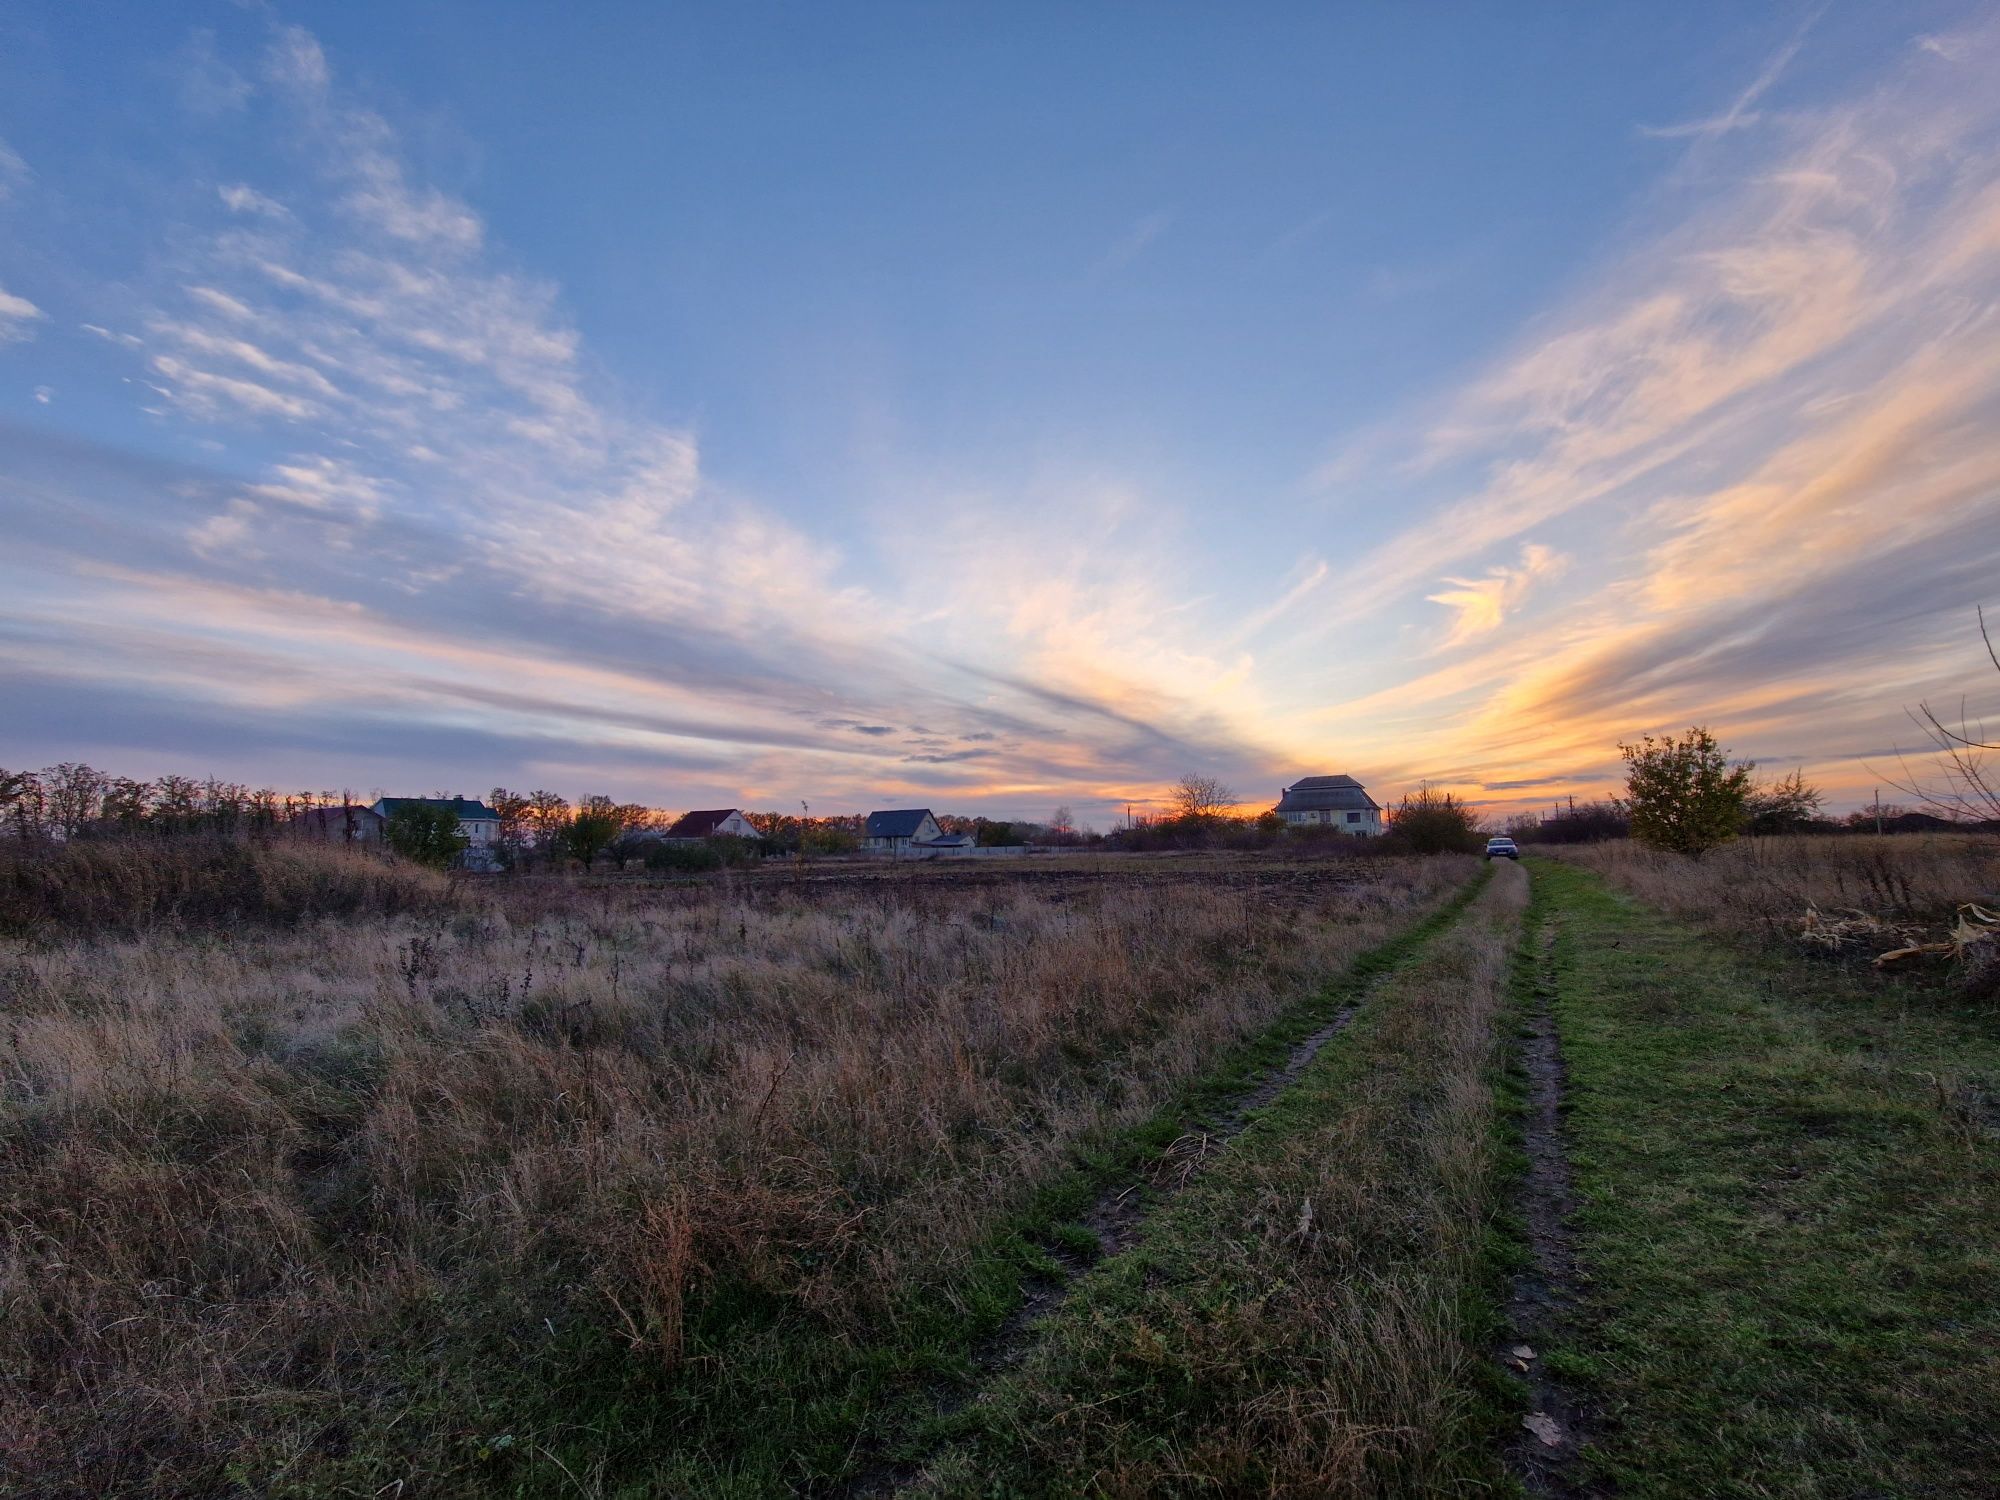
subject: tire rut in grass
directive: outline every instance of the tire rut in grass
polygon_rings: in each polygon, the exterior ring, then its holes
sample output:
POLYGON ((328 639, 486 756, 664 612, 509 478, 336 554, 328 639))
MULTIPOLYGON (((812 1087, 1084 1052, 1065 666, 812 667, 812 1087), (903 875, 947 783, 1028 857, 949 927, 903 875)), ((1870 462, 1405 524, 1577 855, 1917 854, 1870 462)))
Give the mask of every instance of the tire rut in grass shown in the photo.
MULTIPOLYGON (((1219 1105, 1138 1170, 1107 1189, 1073 1223, 1085 1231, 1093 1243, 1088 1254, 1065 1243, 1046 1243, 1039 1247, 1052 1269, 1025 1287, 1022 1302, 1002 1324, 973 1347, 969 1360, 973 1378, 962 1387, 937 1394, 934 1411, 945 1418, 979 1400, 998 1376, 1020 1362, 1035 1345, 1042 1324, 1059 1311, 1083 1275, 1135 1247, 1147 1219, 1173 1199, 1221 1149, 1250 1126, 1258 1112, 1272 1104, 1355 1019, 1365 1004, 1389 979, 1442 934, 1434 931, 1414 950, 1374 974, 1318 1028, 1292 1046, 1285 1059, 1219 1105)), ((923 1463, 880 1458, 868 1463, 836 1494, 853 1497, 891 1495, 922 1478, 923 1463)), ((1445 931, 1462 919, 1462 913, 1446 924, 1445 931)))
POLYGON ((1509 1335, 1495 1356, 1526 1385, 1531 1409, 1507 1454, 1509 1464, 1531 1496, 1564 1499, 1602 1493, 1581 1481, 1575 1460, 1589 1428, 1589 1415, 1580 1399, 1552 1374, 1543 1356, 1548 1348, 1573 1334, 1580 1277, 1570 1220, 1575 1194, 1560 1119, 1567 1078, 1552 1003, 1555 992, 1555 918, 1542 923, 1534 956, 1534 1001, 1525 1019, 1519 1059, 1528 1086, 1521 1147, 1529 1163, 1516 1199, 1530 1255, 1530 1265, 1510 1277, 1505 1312, 1509 1335))
MULTIPOLYGON (((1020 1362, 1034 1345, 1039 1326, 1060 1308, 1081 1276, 1134 1246, 1145 1221, 1190 1182, 1210 1158, 1249 1125, 1256 1111, 1268 1106, 1355 1018, 1366 998, 1386 975, 1377 975, 1363 995, 1341 1007, 1330 1020, 1293 1047, 1284 1062, 1228 1101, 1221 1111, 1177 1138, 1137 1175, 1104 1192, 1073 1222, 1095 1241, 1091 1254, 1082 1253, 1068 1244, 1049 1243, 1039 1247, 1053 1269, 1026 1287, 1021 1303, 997 1329, 975 1345, 969 1357, 974 1379, 966 1386, 937 1396, 936 1415, 945 1418, 976 1401, 996 1375, 1020 1362)), ((854 1497, 890 1495, 921 1478, 921 1464, 883 1459, 869 1465, 838 1493, 854 1497)))
MULTIPOLYGON (((1018 1361, 1032 1341, 1034 1325, 1060 1304, 1076 1277, 1133 1246, 1146 1219, 1186 1186, 1212 1156, 1247 1127, 1257 1111, 1266 1107, 1352 1022, 1363 1002, 1359 998, 1341 1007, 1330 1020, 1294 1046, 1284 1061, 1231 1099, 1218 1112, 1174 1140, 1136 1176, 1103 1192, 1075 1221, 1095 1242, 1087 1256, 1064 1244, 1041 1247, 1062 1274, 1038 1282, 1018 1310, 974 1350, 972 1364, 981 1378, 1018 1361)), ((940 1409, 947 1412, 974 1398, 977 1388, 940 1409)))
MULTIPOLYGON (((1282 1063, 1228 1101, 1223 1108, 1173 1141, 1133 1179, 1105 1191, 1076 1221, 1096 1243, 1087 1258, 1066 1247, 1044 1247, 1050 1258, 1064 1268, 1063 1276, 1040 1284, 1040 1300, 1032 1298, 974 1351, 973 1366, 981 1377, 1017 1362, 1032 1343, 1034 1326, 1063 1300, 1077 1276, 1134 1246, 1145 1220, 1185 1187, 1214 1154, 1247 1128, 1257 1111, 1269 1105, 1356 1016, 1365 996, 1342 1006, 1329 1021, 1294 1046, 1282 1063)), ((976 1397, 977 1386, 943 1411, 950 1411, 976 1397)))

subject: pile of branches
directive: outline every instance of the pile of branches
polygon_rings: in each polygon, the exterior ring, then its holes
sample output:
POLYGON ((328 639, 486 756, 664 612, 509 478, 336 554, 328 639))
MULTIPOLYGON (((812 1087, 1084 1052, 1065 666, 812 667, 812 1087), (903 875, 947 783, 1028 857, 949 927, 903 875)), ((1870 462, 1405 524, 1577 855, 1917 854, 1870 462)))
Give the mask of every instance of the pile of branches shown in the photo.
POLYGON ((1874 967, 1884 968, 1912 959, 1939 957, 1984 968, 2000 953, 2000 916, 1970 902, 1959 907, 1953 927, 1941 938, 1927 941, 1922 929, 1889 921, 1859 909, 1828 913, 1809 903, 1795 935, 1805 944, 1830 954, 1856 947, 1875 947, 1874 967))

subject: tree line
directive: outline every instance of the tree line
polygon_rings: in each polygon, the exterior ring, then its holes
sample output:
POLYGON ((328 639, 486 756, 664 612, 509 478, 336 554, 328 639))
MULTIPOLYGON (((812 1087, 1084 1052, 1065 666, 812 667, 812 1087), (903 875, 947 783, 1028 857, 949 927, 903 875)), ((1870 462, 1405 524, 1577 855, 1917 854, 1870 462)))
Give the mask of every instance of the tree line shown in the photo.
MULTIPOLYGON (((60 844, 87 838, 202 835, 230 839, 277 836, 309 830, 320 838, 351 841, 363 837, 360 816, 375 801, 348 790, 291 790, 173 774, 146 781, 107 773, 81 762, 65 762, 37 770, 0 771, 0 836, 24 843, 60 844)), ((525 868, 574 860, 588 867, 609 855, 705 867, 729 852, 667 851, 659 845, 680 812, 594 794, 572 800, 544 788, 522 792, 495 786, 484 800, 500 820, 493 853, 506 868, 525 868)), ((767 811, 744 813, 760 837, 744 855, 831 855, 859 850, 867 818, 860 813, 821 815, 767 811)), ((411 801, 398 808, 383 830, 388 846, 420 863, 446 867, 462 853, 466 843, 452 810, 411 801)), ((970 836, 981 846, 1084 843, 1098 836, 1077 828, 1068 808, 1059 808, 1047 822, 942 814, 936 820, 946 833, 970 836)), ((435 800, 454 800, 451 793, 438 792, 435 800)))

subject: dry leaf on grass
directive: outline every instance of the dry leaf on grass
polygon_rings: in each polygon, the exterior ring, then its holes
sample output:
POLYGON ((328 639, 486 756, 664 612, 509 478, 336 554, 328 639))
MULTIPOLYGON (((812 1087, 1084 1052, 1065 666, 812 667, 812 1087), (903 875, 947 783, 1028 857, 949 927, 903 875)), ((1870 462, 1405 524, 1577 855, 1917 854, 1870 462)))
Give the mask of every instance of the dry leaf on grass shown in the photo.
POLYGON ((1531 1432, 1547 1447, 1559 1447, 1564 1439, 1560 1425, 1546 1413, 1536 1412, 1527 1415, 1522 1420, 1522 1426, 1531 1432))

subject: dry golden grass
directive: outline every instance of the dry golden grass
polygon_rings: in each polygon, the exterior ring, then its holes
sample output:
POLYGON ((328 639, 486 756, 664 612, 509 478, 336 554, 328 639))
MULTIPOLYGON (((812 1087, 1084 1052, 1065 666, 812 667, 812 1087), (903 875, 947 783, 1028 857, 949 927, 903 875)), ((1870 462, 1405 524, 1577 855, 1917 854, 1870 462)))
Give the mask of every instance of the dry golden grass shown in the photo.
POLYGON ((194 835, 177 836, 88 839, 53 844, 0 838, 0 934, 32 935, 63 931, 95 936, 177 926, 257 922, 296 922, 321 916, 357 917, 442 908, 449 898, 446 877, 364 848, 285 841, 254 841, 194 835))
POLYGON ((1749 939, 1798 938, 1809 909, 1828 914, 1859 912, 1886 922, 1880 947, 1895 947, 1897 929, 1942 934, 1964 902, 1992 903, 2000 894, 2000 839, 1989 835, 1914 834, 1881 836, 1787 836, 1738 840, 1695 861, 1625 841, 1547 848, 1539 851, 1596 871, 1662 911, 1749 939))
POLYGON ((354 1453, 378 1455, 367 1477, 436 1482, 459 1464, 459 1397, 487 1374, 457 1363, 460 1346, 530 1352, 585 1325, 612 1329, 643 1360, 675 1361, 687 1312, 723 1280, 838 1327, 864 1329, 907 1285, 941 1280, 1085 1137, 1146 1116, 1170 1090, 1466 875, 1463 862, 1383 860, 1311 878, 1223 887, 1203 879, 958 889, 945 880, 816 891, 770 882, 680 890, 532 887, 454 914, 206 932, 156 928, 144 939, 0 944, 0 1286, 0 1449, 13 1484, 35 1493, 205 1494, 317 1487, 354 1453))

